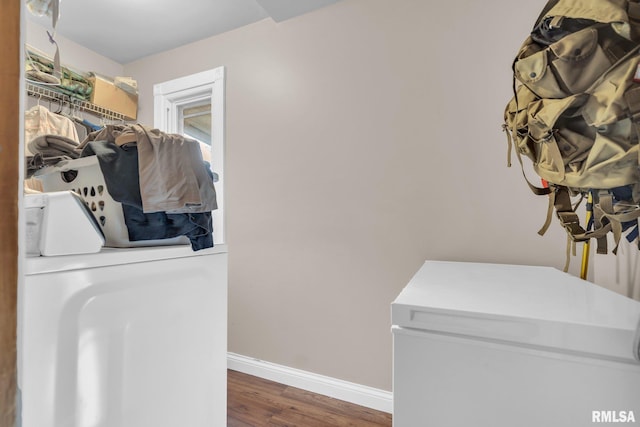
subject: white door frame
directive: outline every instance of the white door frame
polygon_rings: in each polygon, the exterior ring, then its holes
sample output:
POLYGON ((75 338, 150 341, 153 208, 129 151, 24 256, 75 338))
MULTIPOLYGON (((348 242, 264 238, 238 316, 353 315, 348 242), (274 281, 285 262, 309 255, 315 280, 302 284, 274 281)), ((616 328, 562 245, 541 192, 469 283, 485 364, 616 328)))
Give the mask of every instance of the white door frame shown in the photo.
POLYGON ((168 133, 176 133, 178 129, 179 108, 183 105, 207 98, 211 99, 212 126, 211 133, 211 165, 213 170, 218 176, 216 187, 218 209, 213 213, 214 241, 217 244, 225 243, 225 231, 224 188, 225 176, 224 172, 225 138, 225 107, 224 103, 225 95, 225 68, 221 66, 216 68, 154 85, 154 127, 168 133))

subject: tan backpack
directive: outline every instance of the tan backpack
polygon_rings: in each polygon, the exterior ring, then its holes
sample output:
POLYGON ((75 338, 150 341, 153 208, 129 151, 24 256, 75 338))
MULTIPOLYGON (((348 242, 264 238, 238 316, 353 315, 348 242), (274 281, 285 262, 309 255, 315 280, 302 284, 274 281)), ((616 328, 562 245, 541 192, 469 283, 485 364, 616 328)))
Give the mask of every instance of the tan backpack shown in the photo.
POLYGON ((541 13, 531 33, 522 46, 513 63, 514 95, 506 108, 504 129, 508 136, 508 159, 509 167, 513 147, 524 171, 523 159, 528 158, 534 170, 543 180, 543 186, 536 186, 527 181, 534 193, 549 195, 549 214, 539 234, 544 234, 550 223, 553 209, 568 234, 569 243, 586 242, 593 238, 598 240, 597 253, 607 253, 606 233, 612 232, 617 245, 623 235, 630 241, 638 240, 638 218, 640 214, 640 180, 638 143, 640 130, 640 3, 626 0, 550 0, 541 13), (583 198, 593 200, 586 205, 591 222, 582 226, 576 210, 583 198))

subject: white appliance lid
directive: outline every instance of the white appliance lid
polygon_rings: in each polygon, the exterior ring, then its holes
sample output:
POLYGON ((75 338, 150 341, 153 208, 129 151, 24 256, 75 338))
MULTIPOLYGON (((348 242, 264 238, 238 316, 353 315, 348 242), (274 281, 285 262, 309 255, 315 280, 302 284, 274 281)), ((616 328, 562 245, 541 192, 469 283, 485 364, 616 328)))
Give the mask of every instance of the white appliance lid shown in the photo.
POLYGON ((591 283, 549 267, 455 262, 427 261, 411 280, 392 304, 392 323, 396 326, 482 339, 550 349, 567 353, 584 353, 602 358, 636 362, 637 351, 633 342, 640 318, 640 303, 591 283))

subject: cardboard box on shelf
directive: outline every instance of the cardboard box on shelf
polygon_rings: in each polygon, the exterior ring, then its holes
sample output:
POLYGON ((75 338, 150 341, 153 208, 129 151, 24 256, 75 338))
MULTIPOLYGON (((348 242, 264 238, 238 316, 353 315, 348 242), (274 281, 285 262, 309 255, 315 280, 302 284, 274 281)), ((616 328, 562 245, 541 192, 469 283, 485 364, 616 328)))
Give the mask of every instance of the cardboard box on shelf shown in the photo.
POLYGON ((94 105, 108 109, 124 115, 128 120, 136 120, 137 116, 138 102, 138 97, 137 93, 131 93, 120 88, 115 85, 112 79, 93 73, 88 77, 93 87, 91 97, 91 101, 94 105))

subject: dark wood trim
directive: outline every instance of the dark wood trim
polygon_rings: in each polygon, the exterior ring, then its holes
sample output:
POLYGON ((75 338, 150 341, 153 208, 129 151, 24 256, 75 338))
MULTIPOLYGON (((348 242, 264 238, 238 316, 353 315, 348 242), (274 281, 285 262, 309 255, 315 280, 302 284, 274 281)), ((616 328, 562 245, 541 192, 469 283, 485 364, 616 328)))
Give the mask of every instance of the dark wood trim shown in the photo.
POLYGON ((0 23, 0 45, 2 49, 2 64, 0 68, 0 206, 2 210, 0 221, 0 427, 13 427, 16 413, 15 406, 17 371, 16 363, 17 309, 18 257, 18 202, 19 180, 19 122, 21 118, 20 101, 20 57, 21 53, 20 42, 20 12, 21 0, 3 0, 1 4, 0 23))

